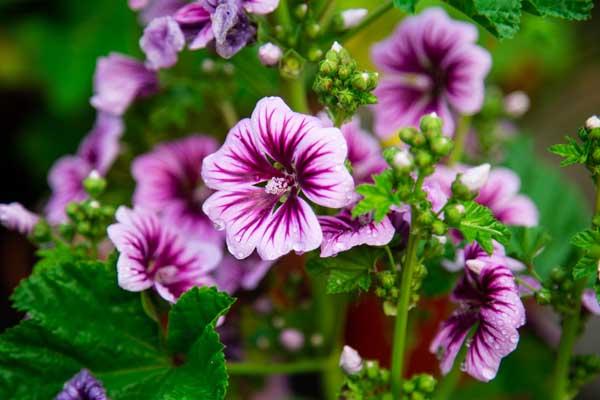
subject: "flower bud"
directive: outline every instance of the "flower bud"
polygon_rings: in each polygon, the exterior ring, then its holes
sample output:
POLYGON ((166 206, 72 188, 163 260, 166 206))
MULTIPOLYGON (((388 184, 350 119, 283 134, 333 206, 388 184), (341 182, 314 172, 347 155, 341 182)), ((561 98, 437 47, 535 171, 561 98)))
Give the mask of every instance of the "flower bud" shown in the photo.
POLYGON ((433 162, 433 158, 430 153, 426 152, 428 151, 418 150, 415 156, 415 162, 417 166, 421 168, 429 166, 433 162))
POLYGON ((530 106, 530 98, 525 92, 521 91, 514 91, 506 96, 504 99, 504 109, 507 115, 511 117, 516 118, 520 117, 525 114, 528 110, 530 106))
POLYGON ((258 53, 259 59, 262 64, 266 66, 272 66, 277 64, 281 58, 283 54, 281 48, 276 45, 272 43, 268 42, 259 48, 258 53))
POLYGON ((444 245, 447 243, 447 237, 445 236, 439 235, 435 235, 434 233, 433 237, 439 244, 443 246, 444 245))
POLYGON ((475 167, 469 169, 461 175, 459 179, 460 183, 473 193, 479 192, 479 191, 486 183, 488 179, 490 171, 490 164, 485 163, 479 166, 475 167))
POLYGON ((325 75, 332 76, 336 74, 338 67, 338 63, 335 61, 328 59, 327 59, 320 63, 319 69, 320 73, 324 74, 325 75))
POLYGON ((587 130, 591 130, 600 128, 600 119, 597 115, 593 115, 586 120, 585 125, 585 126, 587 130))
POLYGON ((341 65, 338 69, 338 76, 340 79, 345 80, 349 78, 353 71, 352 70, 351 66, 345 65, 341 65))
POLYGON ((308 6, 305 2, 304 4, 299 4, 294 10, 294 15, 300 20, 304 19, 305 15, 306 16, 308 10, 308 6))
POLYGON ((304 68, 305 61, 302 56, 292 49, 291 49, 286 52, 281 60, 280 67, 280 72, 283 77, 290 79, 297 79, 300 75, 304 68))
POLYGON ((83 181, 83 186, 86 192, 93 198, 97 197, 103 193, 106 187, 107 183, 105 179, 94 169, 83 181))
POLYGON ((420 128, 422 132, 426 132, 430 131, 435 132, 441 132, 442 126, 443 124, 441 118, 438 117, 437 113, 433 112, 429 114, 422 117, 420 121, 420 128))
POLYGON ((340 13, 342 23, 341 25, 342 29, 348 29, 357 26, 365 18, 368 13, 368 10, 363 8, 359 8, 355 9, 347 9, 340 13))
POLYGON ((426 374, 422 374, 418 379, 418 384, 417 382, 418 387, 422 392, 431 393, 434 391, 436 384, 436 379, 431 376, 432 375, 426 374))
POLYGON ((313 39, 317 37, 321 32, 321 27, 318 23, 314 22, 307 25, 306 29, 306 33, 308 37, 313 39))
POLYGON ((546 288, 542 288, 542 289, 536 292, 535 294, 535 298, 538 304, 542 305, 546 305, 550 303, 551 301, 552 296, 550 291, 546 288))
POLYGON ((444 212, 445 220, 449 225, 453 226, 457 226, 463 218, 465 213, 465 209, 463 205, 459 204, 455 204, 447 207, 444 212))
POLYGON ((347 374, 352 375, 358 374, 363 368, 363 361, 359 354, 356 350, 351 347, 346 345, 343 348, 340 358, 339 365, 347 374))
POLYGON ((407 127, 400 130, 398 133, 399 138, 404 142, 411 145, 415 145, 413 143, 414 139, 419 133, 415 128, 411 127, 407 127))
POLYGON ((332 45, 332 46, 330 50, 336 53, 340 53, 343 49, 343 48, 339 42, 335 41, 332 45))
POLYGON ((439 156, 445 156, 449 154, 453 147, 453 142, 448 138, 444 136, 439 136, 434 138, 431 142, 431 148, 434 153, 439 156))
POLYGON ((439 238, 443 238, 443 243, 442 243, 442 239, 439 240, 441 244, 446 244, 445 243, 446 241, 446 237, 440 235, 445 235, 447 231, 447 229, 445 225, 442 221, 438 220, 437 220, 432 223, 432 233, 441 237, 439 238))
POLYGON ((413 157, 408 150, 402 149, 395 154, 393 160, 393 166, 401 170, 408 170, 412 168, 413 164, 413 157))
POLYGON ((299 331, 295 329, 286 329, 281 332, 280 337, 280 342, 283 346, 285 348, 290 351, 297 351, 303 347, 304 343, 304 335, 299 331))
POLYGON ((320 48, 316 47, 311 47, 308 51, 307 56, 310 61, 315 62, 321 59, 323 55, 323 51, 320 48))
POLYGON ((33 226, 31 234, 35 242, 39 243, 43 243, 48 242, 52 240, 52 231, 50 225, 45 220, 41 219, 33 226))

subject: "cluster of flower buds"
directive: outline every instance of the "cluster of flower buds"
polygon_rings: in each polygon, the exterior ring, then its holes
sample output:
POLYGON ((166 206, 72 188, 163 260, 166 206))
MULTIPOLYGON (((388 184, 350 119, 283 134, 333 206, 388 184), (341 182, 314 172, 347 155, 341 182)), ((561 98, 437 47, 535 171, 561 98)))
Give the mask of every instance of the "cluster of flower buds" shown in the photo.
POLYGON ((535 298, 538 303, 542 305, 552 304, 553 308, 561 314, 571 314, 576 307, 579 294, 575 292, 575 283, 570 273, 562 267, 555 267, 550 272, 549 276, 543 284, 541 289, 535 293, 535 298))
POLYGON ((378 73, 359 70, 356 62, 347 51, 336 41, 319 64, 319 69, 313 87, 318 96, 320 101, 327 109, 334 123, 339 126, 352 117, 360 106, 376 103, 377 99, 372 92, 378 84, 378 73))
MULTIPOLYGON (((377 282, 378 284, 375 290, 375 294, 383 300, 383 308, 386 315, 396 316, 396 307, 400 293, 399 289, 400 285, 400 275, 399 271, 393 271, 385 270, 377 273, 377 282)), ((410 307, 415 306, 420 298, 419 293, 424 279, 427 275, 427 270, 425 266, 420 263, 416 265, 410 287, 410 307)))
POLYGON ((97 199, 104 191, 107 184, 105 179, 99 175, 96 171, 92 171, 88 177, 84 179, 83 186, 90 198, 80 203, 74 202, 69 204, 66 208, 66 213, 70 221, 59 226, 59 232, 66 240, 71 241, 77 233, 87 239, 92 243, 96 243, 106 236, 106 227, 113 222, 115 213, 115 206, 101 204, 97 199))
POLYGON ((581 387, 595 378, 600 374, 600 357, 596 355, 575 355, 571 361, 569 376, 569 392, 576 394, 578 393, 581 387))
POLYGON ((392 400, 392 396, 389 390, 390 374, 389 370, 381 367, 377 361, 363 361, 359 354, 355 350, 348 346, 344 346, 340 361, 340 366, 346 374, 346 379, 340 392, 340 398, 351 400, 367 399, 388 400, 392 400))
POLYGON ((600 118, 594 114, 586 120, 584 127, 578 131, 578 135, 583 143, 583 146, 580 152, 587 155, 585 162, 587 169, 595 176, 600 176, 600 118))
POLYGON ((432 376, 428 374, 420 374, 410 377, 412 378, 403 382, 402 391, 406 399, 415 400, 426 400, 431 399, 437 383, 436 379, 432 376))

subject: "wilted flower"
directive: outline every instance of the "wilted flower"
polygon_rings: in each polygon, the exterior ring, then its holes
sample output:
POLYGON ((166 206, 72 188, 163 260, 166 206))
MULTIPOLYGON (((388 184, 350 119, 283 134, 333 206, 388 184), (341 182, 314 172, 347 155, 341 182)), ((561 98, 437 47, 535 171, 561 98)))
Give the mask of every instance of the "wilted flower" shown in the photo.
POLYGON ((301 349, 304 344, 304 340, 305 340, 304 336, 301 332, 296 329, 289 328, 282 331, 279 338, 280 342, 284 348, 290 351, 297 351, 301 349))
POLYGON ((451 299, 458 303, 459 307, 448 320, 444 322, 430 347, 430 351, 441 356, 441 372, 447 374, 451 369, 457 355, 466 339, 468 347, 464 367, 464 371, 478 380, 489 381, 495 377, 502 358, 510 353, 516 348, 519 338, 518 328, 525 324, 525 311, 518 292, 512 272, 504 266, 487 264, 478 269, 465 268, 465 274, 454 290, 451 299), (474 332, 471 338, 466 338, 474 327, 474 332))
POLYGON ((18 232, 24 235, 28 235, 32 233, 35 226, 39 220, 39 216, 23 207, 20 203, 13 202, 9 204, 0 204, 0 223, 7 228, 18 232))
POLYGON ((137 183, 133 198, 133 204, 156 212, 179 228, 185 235, 192 239, 199 239, 221 245, 224 236, 215 229, 213 224, 202 210, 202 205, 205 199, 209 197, 212 192, 203 182, 201 178, 202 163, 205 157, 217 150, 218 144, 214 138, 202 135, 193 135, 185 138, 161 144, 152 151, 136 158, 132 164, 132 174, 137 183))
POLYGON ((97 110, 116 115, 122 115, 130 105, 136 98, 148 95, 157 91, 158 87, 158 79, 155 71, 151 71, 141 62, 132 58, 116 53, 112 53, 108 56, 98 58, 94 79, 94 94, 91 99, 91 103, 97 110))
POLYGON ((203 209, 213 222, 225 229, 229 251, 238 259, 247 257, 256 248, 262 259, 273 260, 291 251, 304 252, 317 248, 322 243, 322 232, 315 214, 307 202, 300 197, 301 193, 316 204, 332 208, 342 208, 352 202, 354 186, 352 178, 344 164, 348 149, 339 129, 325 127, 317 118, 293 112, 280 98, 270 97, 259 101, 250 119, 241 120, 229 133, 225 143, 219 151, 205 158, 202 170, 202 176, 207 185, 218 191, 205 201, 203 209))
POLYGON ((351 375, 357 374, 362 370, 363 366, 363 361, 360 355, 356 350, 349 346, 345 345, 343 348, 340 358, 339 364, 342 369, 347 373, 351 375))
POLYGON ((153 20, 145 29, 143 35, 140 40, 140 46, 146 56, 146 66, 153 70, 157 70, 161 68, 168 68, 176 64, 178 55, 185 45, 185 39, 183 33, 175 20, 169 16, 164 16, 153 20))
POLYGON ((382 246, 388 244, 394 236, 395 230, 390 220, 387 216, 380 222, 375 222, 370 215, 353 218, 349 209, 345 209, 335 216, 322 216, 318 217, 323 233, 323 241, 321 245, 321 257, 329 257, 334 256, 340 252, 349 250, 353 247, 365 244, 372 246, 382 246))
POLYGON ((375 92, 379 100, 375 108, 375 131, 380 137, 387 138, 398 129, 408 126, 418 127, 420 119, 425 114, 436 112, 444 121, 443 131, 447 135, 453 135, 457 114, 474 114, 482 107, 484 96, 484 80, 491 66, 491 59, 488 52, 475 44, 478 34, 477 29, 472 25, 450 19, 442 9, 431 8, 416 16, 406 18, 391 37, 375 45, 372 53, 373 61, 384 74, 375 92))
POLYGON ((117 264, 118 283, 121 288, 131 291, 142 291, 153 287, 166 301, 175 302, 180 295, 195 286, 213 285, 215 281, 208 275, 219 263, 222 255, 219 247, 199 241, 187 241, 174 226, 161 219, 153 213, 140 208, 130 209, 122 206, 117 210, 116 217, 117 223, 108 227, 108 236, 120 254, 117 264))
POLYGON ((86 369, 82 369, 82 370, 65 383, 61 392, 56 396, 55 400, 108 400, 106 392, 101 383, 86 369))
POLYGON ((364 8, 358 8, 354 9, 349 9, 342 11, 340 15, 342 20, 342 28, 347 29, 357 26, 365 18, 368 13, 368 10, 364 8))
POLYGON ((76 155, 65 156, 56 161, 49 172, 48 179, 52 194, 46 207, 46 211, 49 222, 54 223, 62 222, 65 218, 65 207, 71 202, 84 201, 88 197, 83 186, 83 181, 92 171, 96 171, 101 175, 106 174, 117 156, 119 151, 119 141, 124 129, 123 121, 118 117, 105 113, 99 113, 93 128, 83 140, 80 145, 76 155))
POLYGON ((259 59, 262 64, 266 66, 272 66, 277 64, 282 57, 283 53, 280 47, 270 42, 264 44, 259 48, 258 53, 259 59))
POLYGON ((273 263, 272 261, 262 260, 257 255, 252 255, 248 258, 243 260, 239 260, 226 254, 218 267, 213 271, 213 276, 219 290, 224 291, 230 294, 234 294, 238 289, 249 290, 255 289, 268 272, 273 263))

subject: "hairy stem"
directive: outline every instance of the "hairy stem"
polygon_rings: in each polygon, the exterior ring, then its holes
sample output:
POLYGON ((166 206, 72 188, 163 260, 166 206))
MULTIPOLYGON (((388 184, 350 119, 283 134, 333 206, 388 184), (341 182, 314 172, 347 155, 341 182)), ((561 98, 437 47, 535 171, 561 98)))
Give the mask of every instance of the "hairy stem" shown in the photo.
POLYGON ((227 370, 230 375, 275 375, 311 373, 323 371, 328 366, 329 359, 325 358, 321 358, 315 359, 304 360, 287 363, 243 362, 227 362, 227 370))
POLYGON ((346 41, 365 28, 382 16, 391 9, 393 8, 393 0, 386 0, 376 9, 367 15, 367 17, 359 24, 353 28, 347 31, 341 36, 340 41, 346 41))
POLYGON ((465 143, 470 127, 471 121, 471 117, 463 115, 459 118, 458 125, 456 129, 454 140, 454 146, 448 158, 448 165, 450 166, 454 165, 461 160, 464 150, 465 143))

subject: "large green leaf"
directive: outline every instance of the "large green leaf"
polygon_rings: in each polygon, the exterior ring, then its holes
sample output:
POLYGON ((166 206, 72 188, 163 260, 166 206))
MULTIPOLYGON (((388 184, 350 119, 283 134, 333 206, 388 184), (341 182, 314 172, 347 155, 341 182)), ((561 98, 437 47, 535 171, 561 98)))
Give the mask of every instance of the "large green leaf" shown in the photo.
POLYGON ((510 237, 510 232, 507 227, 495 219, 494 215, 488 208, 473 201, 470 201, 465 204, 465 214, 463 218, 460 222, 457 227, 464 236, 467 241, 477 241, 480 246, 487 252, 491 254, 493 250, 493 239, 501 243, 506 244, 510 237))
POLYGON ((516 34, 520 27, 521 9, 521 0, 448 0, 448 3, 455 7, 480 24, 494 35, 500 38, 508 38, 512 37, 516 34))
POLYGON ((213 289, 195 288, 183 295, 171 311, 175 316, 171 322, 171 336, 182 341, 172 345, 176 352, 169 351, 163 344, 156 325, 143 311, 139 294, 124 291, 117 286, 114 263, 68 260, 52 267, 38 269, 18 287, 13 296, 16 308, 27 313, 30 318, 0 336, 0 399, 49 399, 55 396, 64 382, 84 367, 90 369, 103 383, 112 399, 215 399, 224 398, 227 385, 227 377, 221 343, 214 329, 214 321, 229 308, 233 300, 213 289), (195 309, 198 321, 191 323, 195 309), (184 327, 190 330, 183 334, 184 327))
POLYGON ((555 17, 570 20, 581 20, 588 19, 594 4, 592 0, 525 0, 524 5, 524 9, 534 14, 549 17, 555 17))
POLYGON ((560 172, 557 167, 552 167, 539 157, 535 156, 532 140, 522 137, 509 146, 506 153, 505 165, 515 171, 521 177, 521 192, 529 196, 537 205, 540 215, 540 225, 547 231, 551 238, 541 254, 534 259, 537 271, 545 277, 554 266, 561 265, 572 265, 575 261, 576 254, 568 240, 574 235, 588 226, 590 219, 590 209, 579 188, 569 181, 560 172))

